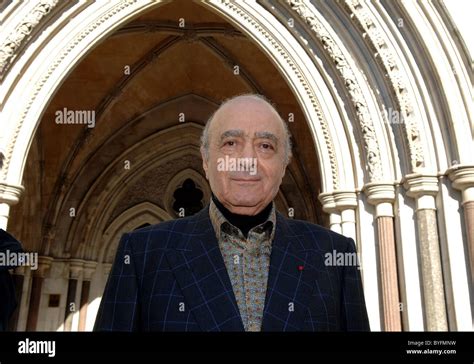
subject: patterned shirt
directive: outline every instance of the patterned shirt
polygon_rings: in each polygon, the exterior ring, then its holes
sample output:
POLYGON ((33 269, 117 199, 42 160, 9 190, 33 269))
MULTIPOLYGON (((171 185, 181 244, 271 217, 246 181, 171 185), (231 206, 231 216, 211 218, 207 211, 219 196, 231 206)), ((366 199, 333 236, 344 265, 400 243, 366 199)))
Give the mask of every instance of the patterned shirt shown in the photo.
POLYGON ((246 331, 261 331, 261 328, 266 292, 270 260, 271 247, 275 232, 276 216, 274 204, 267 220, 263 223, 250 229, 246 239, 241 231, 226 219, 211 199, 209 210, 210 217, 229 276, 245 330, 246 331))

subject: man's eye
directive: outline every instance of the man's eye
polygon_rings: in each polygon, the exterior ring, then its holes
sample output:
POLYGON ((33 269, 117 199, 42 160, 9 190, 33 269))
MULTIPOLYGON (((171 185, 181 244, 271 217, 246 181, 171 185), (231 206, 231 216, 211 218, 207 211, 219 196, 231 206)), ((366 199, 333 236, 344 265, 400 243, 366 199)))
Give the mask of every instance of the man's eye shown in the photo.
POLYGON ((229 146, 234 146, 235 144, 235 142, 233 141, 228 141, 223 144, 229 146))
POLYGON ((274 147, 270 144, 266 143, 262 143, 261 145, 263 149, 265 149, 272 150, 273 148, 274 147))

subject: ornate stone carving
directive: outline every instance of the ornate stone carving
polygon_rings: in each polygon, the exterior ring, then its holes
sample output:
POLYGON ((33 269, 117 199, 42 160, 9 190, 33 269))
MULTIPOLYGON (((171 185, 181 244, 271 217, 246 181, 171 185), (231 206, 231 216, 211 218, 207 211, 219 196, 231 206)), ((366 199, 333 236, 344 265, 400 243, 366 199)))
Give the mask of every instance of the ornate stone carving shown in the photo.
POLYGON ((405 78, 396 60, 396 55, 385 39, 382 31, 380 31, 366 7, 360 0, 345 0, 343 8, 347 11, 351 18, 355 23, 364 33, 364 39, 372 50, 376 56, 375 58, 386 72, 392 86, 400 111, 403 122, 401 123, 404 130, 409 149, 411 168, 411 172, 415 172, 421 169, 425 164, 421 139, 420 132, 413 116, 414 111, 413 104, 408 88, 405 83, 405 78))
POLYGON ((320 21, 316 17, 312 10, 301 0, 285 0, 291 9, 298 14, 314 33, 333 62, 336 68, 343 79, 346 89, 349 94, 361 128, 366 155, 367 167, 370 181, 378 181, 383 178, 381 166, 380 154, 380 150, 373 122, 367 107, 367 103, 363 96, 362 90, 348 61, 343 53, 333 38, 320 21))
POLYGON ((40 22, 57 4, 59 0, 42 0, 33 9, 19 24, 15 29, 7 38, 0 47, 0 80, 2 80, 17 54, 21 46, 25 44, 29 36, 33 30, 40 22))
POLYGON ((3 152, 0 151, 0 172, 3 167, 3 163, 5 158, 5 154, 4 156, 3 152))

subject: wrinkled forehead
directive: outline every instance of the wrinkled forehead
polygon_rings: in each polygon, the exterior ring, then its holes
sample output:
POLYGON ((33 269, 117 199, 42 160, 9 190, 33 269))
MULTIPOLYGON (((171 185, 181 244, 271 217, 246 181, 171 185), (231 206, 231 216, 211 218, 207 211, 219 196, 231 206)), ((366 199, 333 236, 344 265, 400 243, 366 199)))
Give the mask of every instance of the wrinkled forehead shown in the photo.
POLYGON ((253 136, 256 133, 270 133, 282 137, 284 133, 284 128, 281 119, 275 110, 268 104, 262 100, 244 99, 236 100, 224 105, 217 111, 210 127, 212 133, 219 137, 221 133, 225 133, 229 130, 242 130, 245 135, 253 136))

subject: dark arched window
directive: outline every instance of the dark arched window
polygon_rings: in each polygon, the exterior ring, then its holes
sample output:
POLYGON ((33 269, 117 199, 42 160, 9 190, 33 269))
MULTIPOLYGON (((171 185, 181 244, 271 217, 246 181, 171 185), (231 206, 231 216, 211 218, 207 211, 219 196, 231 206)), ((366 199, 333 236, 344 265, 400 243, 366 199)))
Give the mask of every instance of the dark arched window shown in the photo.
POLYGON ((200 211, 203 207, 202 199, 203 197, 203 192, 197 187, 195 183, 192 179, 188 178, 183 183, 181 187, 175 190, 173 196, 175 200, 173 204, 173 209, 178 216, 182 216, 182 209, 184 209, 184 216, 190 216, 200 211))

